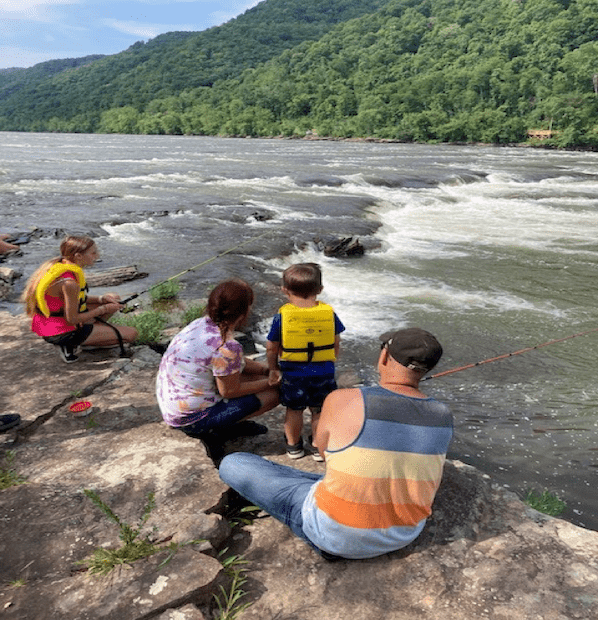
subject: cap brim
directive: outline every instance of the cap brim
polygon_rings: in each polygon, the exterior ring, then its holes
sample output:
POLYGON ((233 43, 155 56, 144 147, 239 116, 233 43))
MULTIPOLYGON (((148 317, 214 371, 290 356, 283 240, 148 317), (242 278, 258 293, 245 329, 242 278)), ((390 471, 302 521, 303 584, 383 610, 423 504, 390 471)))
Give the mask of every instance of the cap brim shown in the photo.
POLYGON ((389 331, 384 333, 379 336, 379 340, 382 342, 385 342, 389 340, 396 332, 396 330, 394 331, 389 331))

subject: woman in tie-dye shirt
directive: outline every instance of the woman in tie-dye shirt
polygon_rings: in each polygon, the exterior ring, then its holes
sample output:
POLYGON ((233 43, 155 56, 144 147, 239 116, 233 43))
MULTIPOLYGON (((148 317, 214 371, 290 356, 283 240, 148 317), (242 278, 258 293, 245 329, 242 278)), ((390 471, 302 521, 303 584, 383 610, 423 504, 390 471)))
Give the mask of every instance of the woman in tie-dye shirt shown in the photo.
POLYGON ((242 420, 265 413, 278 404, 278 389, 268 384, 268 365, 244 358, 241 344, 232 338, 235 330, 243 324, 249 315, 253 301, 253 291, 247 283, 239 280, 228 280, 217 285, 210 295, 205 316, 192 322, 174 337, 162 359, 158 373, 156 390, 159 407, 165 422, 191 436, 203 438, 207 433, 230 427, 242 420))

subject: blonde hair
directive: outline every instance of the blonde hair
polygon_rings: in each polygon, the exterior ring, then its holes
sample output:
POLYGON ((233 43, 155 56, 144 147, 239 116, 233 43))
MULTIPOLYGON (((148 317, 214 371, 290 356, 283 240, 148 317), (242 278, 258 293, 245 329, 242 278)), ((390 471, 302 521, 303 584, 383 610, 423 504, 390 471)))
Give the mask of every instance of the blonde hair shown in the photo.
POLYGON ((35 295, 37 287, 41 279, 51 266, 65 259, 71 262, 75 262, 75 255, 81 253, 85 252, 95 244, 94 240, 87 236, 67 236, 62 241, 60 245, 60 256, 45 261, 29 278, 20 299, 25 307, 25 311, 28 316, 33 317, 37 310, 35 295))

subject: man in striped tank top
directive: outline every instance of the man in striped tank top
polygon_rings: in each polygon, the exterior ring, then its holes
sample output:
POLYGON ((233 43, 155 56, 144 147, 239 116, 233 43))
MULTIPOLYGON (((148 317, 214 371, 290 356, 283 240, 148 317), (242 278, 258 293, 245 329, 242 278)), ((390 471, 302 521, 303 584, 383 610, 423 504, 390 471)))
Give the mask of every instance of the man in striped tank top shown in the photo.
POLYGON ((324 401, 315 441, 325 459, 326 471, 323 476, 277 464, 253 454, 237 453, 226 456, 220 466, 220 477, 243 496, 288 526, 325 558, 361 559, 375 557, 404 547, 415 539, 423 529, 441 480, 444 462, 453 432, 452 415, 445 405, 423 394, 419 388, 420 379, 436 365, 442 354, 442 347, 433 335, 419 328, 408 328, 381 335, 382 349, 378 360, 379 384, 371 387, 335 390, 324 401))

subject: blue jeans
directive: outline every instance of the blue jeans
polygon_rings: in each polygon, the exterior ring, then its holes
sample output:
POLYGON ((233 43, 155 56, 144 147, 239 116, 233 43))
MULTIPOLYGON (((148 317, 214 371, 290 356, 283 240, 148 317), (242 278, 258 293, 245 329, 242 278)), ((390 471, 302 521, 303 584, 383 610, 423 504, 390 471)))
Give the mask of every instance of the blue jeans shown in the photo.
POLYGON ((274 463, 255 454, 237 452, 225 456, 220 465, 219 472, 221 479, 245 498, 290 528, 294 534, 305 541, 315 550, 326 559, 333 560, 338 558, 323 551, 314 545, 303 532, 302 507, 305 499, 314 484, 321 479, 321 475, 274 463))
POLYGON ((206 410, 204 417, 191 424, 185 426, 175 427, 192 437, 205 433, 209 431, 229 427, 242 420, 259 410, 262 405, 258 397, 253 394, 229 399, 223 399, 206 410))

